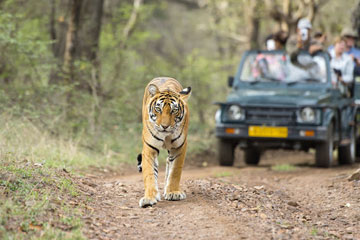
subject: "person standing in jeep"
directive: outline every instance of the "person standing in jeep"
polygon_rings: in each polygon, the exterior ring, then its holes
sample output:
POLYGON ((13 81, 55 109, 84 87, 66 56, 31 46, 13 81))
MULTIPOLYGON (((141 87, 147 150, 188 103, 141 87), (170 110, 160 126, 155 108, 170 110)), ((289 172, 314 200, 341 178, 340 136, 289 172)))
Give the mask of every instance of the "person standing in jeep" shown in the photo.
POLYGON ((349 54, 352 58, 354 63, 354 75, 356 76, 360 76, 360 49, 359 49, 355 47, 355 43, 358 38, 358 35, 356 31, 355 31, 351 28, 344 28, 341 33, 341 35, 344 39, 345 43, 345 52, 349 54))
POLYGON ((331 63, 331 68, 333 69, 336 76, 335 77, 334 76, 332 81, 334 86, 339 86, 339 82, 340 83, 347 86, 353 82, 354 65, 351 57, 349 54, 345 53, 346 47, 346 43, 343 37, 337 37, 334 43, 334 48, 329 51, 331 58, 330 65, 331 63))
POLYGON ((307 18, 303 18, 298 21, 296 35, 290 36, 288 42, 287 40, 286 49, 289 54, 291 62, 295 65, 299 67, 304 69, 308 69, 313 67, 313 63, 308 63, 306 64, 299 62, 298 56, 301 51, 307 51, 311 55, 312 55, 319 51, 323 51, 323 45, 316 41, 311 38, 312 26, 311 22, 307 18))
POLYGON ((315 53, 316 51, 323 50, 323 46, 316 41, 313 40, 311 36, 312 30, 312 25, 310 21, 306 18, 303 18, 298 21, 296 32, 296 35, 294 35, 290 36, 288 41, 287 42, 286 47, 287 51, 291 53, 299 50, 303 50, 307 51, 311 54, 315 53))
MULTIPOLYGON (((356 31, 349 27, 345 27, 341 32, 341 36, 343 39, 345 43, 345 48, 344 52, 350 56, 352 58, 354 67, 354 77, 359 76, 360 76, 360 49, 358 49, 355 45, 357 38, 358 40, 358 35, 356 31)), ((334 45, 330 45, 327 52, 331 53, 331 51, 334 51, 334 45)))

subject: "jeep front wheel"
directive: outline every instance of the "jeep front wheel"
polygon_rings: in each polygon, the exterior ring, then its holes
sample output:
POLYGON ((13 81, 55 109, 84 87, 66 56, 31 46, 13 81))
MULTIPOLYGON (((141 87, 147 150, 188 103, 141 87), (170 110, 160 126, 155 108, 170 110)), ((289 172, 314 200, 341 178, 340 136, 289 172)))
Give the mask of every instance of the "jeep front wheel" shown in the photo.
POLYGON ((234 162, 234 154, 236 143, 233 143, 235 142, 229 140, 219 139, 218 142, 218 159, 221 166, 232 166, 234 162))
POLYGON ((260 160, 260 156, 261 154, 260 149, 254 148, 250 148, 248 149, 244 149, 244 159, 246 163, 246 164, 251 165, 256 165, 258 164, 260 160))
POLYGON ((333 150, 334 146, 333 133, 333 124, 330 124, 328 128, 328 133, 327 140, 318 144, 316 147, 316 155, 315 153, 316 165, 318 167, 327 168, 331 167, 333 160, 333 150))

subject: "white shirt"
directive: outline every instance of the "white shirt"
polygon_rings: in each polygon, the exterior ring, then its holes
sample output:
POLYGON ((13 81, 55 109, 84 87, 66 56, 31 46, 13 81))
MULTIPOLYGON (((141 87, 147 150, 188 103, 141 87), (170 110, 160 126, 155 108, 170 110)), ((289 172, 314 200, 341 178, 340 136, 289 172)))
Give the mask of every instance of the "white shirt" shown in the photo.
MULTIPOLYGON (((330 49, 329 53, 331 57, 330 65, 332 69, 336 69, 340 70, 342 74, 342 78, 345 83, 350 83, 352 82, 354 78, 353 74, 354 70, 354 64, 352 58, 349 54, 345 53, 343 53, 340 57, 336 57, 335 54, 335 49, 330 49)), ((332 72, 333 72, 332 76, 333 82, 337 82, 337 79, 335 74, 333 70, 332 72)))

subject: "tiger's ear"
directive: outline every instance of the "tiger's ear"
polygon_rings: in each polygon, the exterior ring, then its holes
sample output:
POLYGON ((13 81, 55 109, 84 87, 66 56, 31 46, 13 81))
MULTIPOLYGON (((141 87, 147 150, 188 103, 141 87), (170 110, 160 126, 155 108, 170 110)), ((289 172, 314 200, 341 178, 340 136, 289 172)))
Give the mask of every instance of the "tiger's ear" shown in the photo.
POLYGON ((149 93, 152 97, 159 92, 159 90, 157 86, 153 84, 150 84, 148 88, 149 93))
POLYGON ((191 87, 186 87, 188 88, 184 88, 180 93, 180 98, 185 101, 187 101, 191 95, 191 87))

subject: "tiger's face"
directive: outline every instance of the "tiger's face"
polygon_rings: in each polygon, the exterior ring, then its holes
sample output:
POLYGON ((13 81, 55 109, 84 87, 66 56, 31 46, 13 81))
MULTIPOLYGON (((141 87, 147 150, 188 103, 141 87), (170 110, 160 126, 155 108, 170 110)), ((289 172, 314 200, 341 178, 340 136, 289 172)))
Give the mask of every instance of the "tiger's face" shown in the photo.
POLYGON ((185 108, 186 101, 191 90, 189 87, 185 89, 179 93, 168 91, 160 92, 154 84, 148 88, 152 97, 148 108, 149 118, 150 122, 152 122, 156 131, 162 133, 166 133, 170 134, 174 132, 184 119, 186 109, 185 108))

